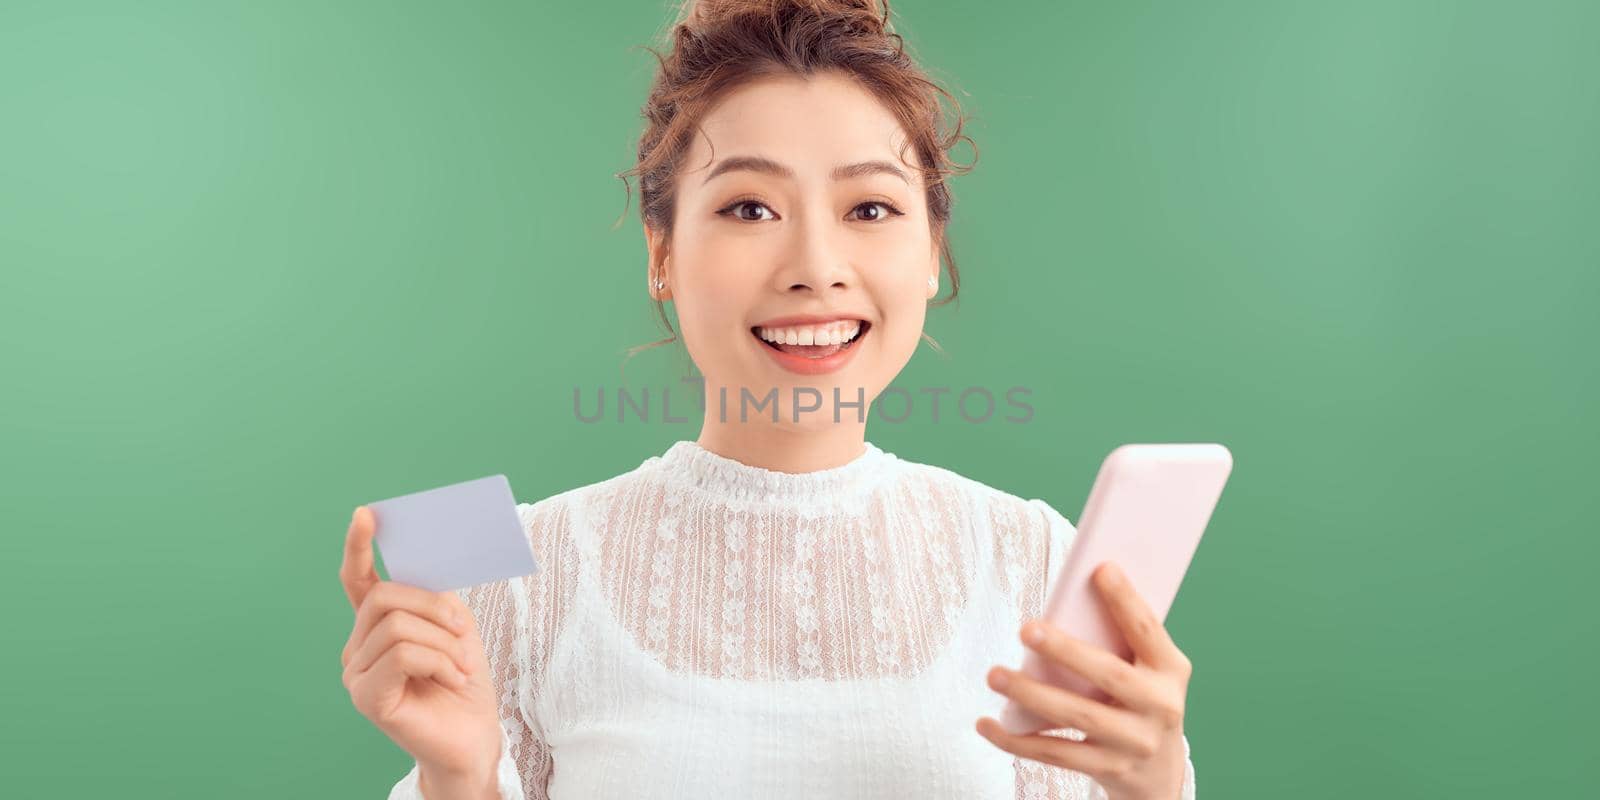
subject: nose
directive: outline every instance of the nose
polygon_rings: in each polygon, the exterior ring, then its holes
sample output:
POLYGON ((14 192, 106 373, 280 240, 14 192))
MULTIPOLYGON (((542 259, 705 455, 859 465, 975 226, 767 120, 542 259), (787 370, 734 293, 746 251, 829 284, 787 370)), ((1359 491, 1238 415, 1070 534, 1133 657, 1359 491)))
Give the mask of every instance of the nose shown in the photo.
POLYGON ((812 275, 805 278, 795 280, 787 286, 787 290, 792 292, 819 291, 819 287, 842 289, 847 288, 847 284, 842 277, 835 277, 833 273, 838 271, 824 268, 812 271, 812 275))
POLYGON ((834 247, 823 225, 801 225, 802 230, 788 263, 777 275, 780 290, 797 293, 807 292, 820 293, 828 289, 844 289, 849 287, 852 271, 844 254, 834 247))

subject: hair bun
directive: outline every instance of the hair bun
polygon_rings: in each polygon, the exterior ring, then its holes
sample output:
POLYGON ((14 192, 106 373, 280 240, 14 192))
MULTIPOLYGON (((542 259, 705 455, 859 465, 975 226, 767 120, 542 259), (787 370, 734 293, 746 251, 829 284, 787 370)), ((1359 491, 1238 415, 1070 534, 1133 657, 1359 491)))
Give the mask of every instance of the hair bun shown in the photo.
POLYGON ((755 16, 776 16, 786 12, 804 11, 816 16, 825 17, 835 16, 847 18, 864 33, 872 35, 892 34, 887 0, 684 0, 680 9, 679 24, 693 31, 705 30, 729 20, 755 16))

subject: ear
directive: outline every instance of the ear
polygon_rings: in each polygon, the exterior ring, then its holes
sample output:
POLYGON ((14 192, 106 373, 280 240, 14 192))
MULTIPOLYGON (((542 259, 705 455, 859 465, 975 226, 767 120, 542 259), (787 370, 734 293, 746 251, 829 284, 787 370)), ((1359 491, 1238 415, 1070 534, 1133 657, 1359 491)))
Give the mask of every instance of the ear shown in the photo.
POLYGON ((655 284, 657 280, 670 281, 670 277, 666 272, 670 251, 670 244, 664 235, 646 225, 644 229, 647 251, 647 284, 649 295, 654 299, 670 299, 670 286, 658 291, 655 284))

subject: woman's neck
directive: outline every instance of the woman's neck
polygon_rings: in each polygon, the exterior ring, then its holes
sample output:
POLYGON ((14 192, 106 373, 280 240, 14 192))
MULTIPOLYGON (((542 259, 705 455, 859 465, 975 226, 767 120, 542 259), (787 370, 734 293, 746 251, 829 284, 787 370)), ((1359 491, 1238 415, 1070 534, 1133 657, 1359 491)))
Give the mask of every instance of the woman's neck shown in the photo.
POLYGON ((767 419, 752 419, 741 422, 736 418, 724 421, 716 418, 715 408, 708 408, 697 443, 706 450, 748 465, 785 473, 802 473, 834 468, 849 463, 865 451, 865 423, 846 418, 839 423, 807 428, 774 423, 767 419))

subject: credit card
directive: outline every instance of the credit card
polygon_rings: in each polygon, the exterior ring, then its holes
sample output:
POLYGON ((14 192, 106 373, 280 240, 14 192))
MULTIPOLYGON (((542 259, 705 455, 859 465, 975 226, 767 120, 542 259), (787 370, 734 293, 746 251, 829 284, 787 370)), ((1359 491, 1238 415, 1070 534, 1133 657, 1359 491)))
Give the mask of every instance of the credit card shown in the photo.
POLYGON ((531 574, 538 570, 506 476, 494 475, 368 503, 374 515, 376 526, 374 541, 390 580, 437 592, 460 589, 482 583, 531 574))

